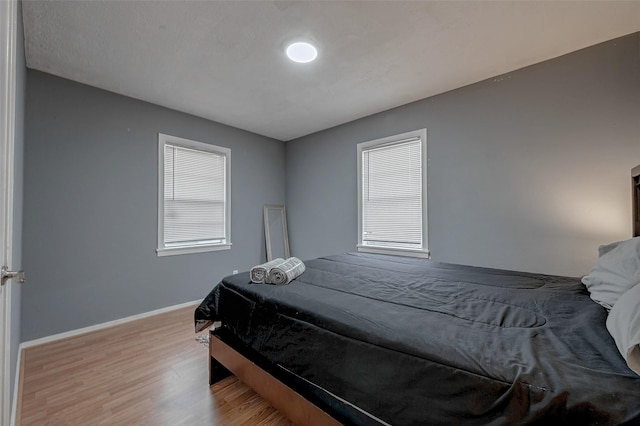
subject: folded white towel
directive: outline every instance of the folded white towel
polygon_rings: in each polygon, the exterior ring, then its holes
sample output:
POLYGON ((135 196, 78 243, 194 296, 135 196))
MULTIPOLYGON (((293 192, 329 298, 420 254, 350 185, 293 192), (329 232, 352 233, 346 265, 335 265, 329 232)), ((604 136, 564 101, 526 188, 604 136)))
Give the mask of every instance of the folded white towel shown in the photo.
POLYGON ((622 294, 611 310, 607 319, 606 324, 608 330, 612 336, 621 354, 626 361, 630 369, 640 375, 640 306, 637 301, 640 300, 640 283, 629 290, 622 294))
POLYGON ((272 268, 269 273, 265 282, 268 283, 278 285, 285 285, 299 276, 306 270, 304 263, 299 259, 295 257, 291 257, 282 263, 272 268))
POLYGON ((250 276, 251 282, 256 283, 265 283, 272 269, 273 268, 285 262, 285 260, 281 258, 276 258, 271 261, 255 266, 250 269, 250 276))

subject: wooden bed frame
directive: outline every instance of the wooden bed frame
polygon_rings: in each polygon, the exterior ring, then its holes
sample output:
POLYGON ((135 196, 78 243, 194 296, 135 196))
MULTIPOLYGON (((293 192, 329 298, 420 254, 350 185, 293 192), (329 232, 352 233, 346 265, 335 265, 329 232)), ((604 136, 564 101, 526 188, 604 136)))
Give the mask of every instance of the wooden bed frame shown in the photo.
POLYGON ((222 326, 216 324, 209 328, 209 384, 211 385, 232 374, 246 384, 296 425, 325 426, 337 426, 342 424, 263 368, 240 353, 244 349, 227 334, 222 326))

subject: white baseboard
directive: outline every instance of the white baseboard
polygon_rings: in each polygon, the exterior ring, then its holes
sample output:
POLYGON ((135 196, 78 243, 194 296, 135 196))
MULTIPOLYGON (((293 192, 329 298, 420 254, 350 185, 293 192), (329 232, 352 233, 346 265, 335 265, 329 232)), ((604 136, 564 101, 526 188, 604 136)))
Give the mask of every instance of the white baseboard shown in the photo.
POLYGON ((39 345, 70 337, 73 337, 102 329, 148 317, 167 312, 183 308, 200 303, 202 300, 196 300, 151 311, 131 316, 86 327, 48 336, 30 341, 22 342, 19 347, 20 350, 39 345))

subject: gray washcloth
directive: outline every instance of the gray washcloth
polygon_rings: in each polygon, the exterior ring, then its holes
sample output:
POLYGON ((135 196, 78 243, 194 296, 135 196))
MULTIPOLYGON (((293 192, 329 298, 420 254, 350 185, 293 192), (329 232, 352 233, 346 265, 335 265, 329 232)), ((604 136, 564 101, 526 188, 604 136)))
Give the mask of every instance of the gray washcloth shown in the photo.
POLYGON ((265 282, 270 284, 281 285, 287 284, 302 274, 306 269, 304 263, 299 259, 295 257, 291 257, 282 263, 272 268, 269 273, 265 282))
POLYGON ((271 269, 285 262, 285 260, 281 258, 277 258, 273 260, 250 268, 250 276, 251 282, 256 283, 265 283, 270 273, 271 269))

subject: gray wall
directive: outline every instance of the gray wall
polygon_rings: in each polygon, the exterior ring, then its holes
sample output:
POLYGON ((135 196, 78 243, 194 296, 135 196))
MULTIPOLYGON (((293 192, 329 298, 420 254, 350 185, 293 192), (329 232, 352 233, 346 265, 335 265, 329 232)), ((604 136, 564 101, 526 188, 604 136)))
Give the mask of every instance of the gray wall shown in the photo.
POLYGON ((22 337, 24 341, 203 298, 222 277, 231 274, 233 269, 246 270, 265 258, 261 205, 285 203, 285 148, 282 142, 38 72, 29 70, 28 77, 26 119, 23 259, 29 280, 22 290, 22 337), (231 148, 232 250, 163 257, 157 257, 157 136, 159 132, 231 148))
POLYGON ((595 260, 598 245, 630 236, 629 170, 640 162, 640 44, 638 33, 492 79, 365 118, 285 144, 281 142, 34 71, 28 71, 25 156, 23 264, 29 279, 22 292, 22 341, 29 340, 204 297, 214 283, 234 269, 245 270, 265 258, 261 205, 286 201, 292 254, 306 258, 356 249, 356 143, 426 127, 428 132, 429 178, 429 241, 434 260, 569 275, 585 274, 595 260), (160 132, 232 148, 232 249, 228 251, 157 258, 155 253, 157 225, 157 136, 160 132), (268 161, 272 167, 256 167, 268 161))
POLYGON ((287 210, 292 254, 304 258, 355 250, 357 238, 356 170, 356 143, 426 127, 428 143, 429 244, 433 259, 448 262, 575 276, 586 274, 597 258, 597 245, 631 237, 630 169, 640 163, 640 41, 637 33, 482 82, 368 117, 287 143, 287 210))
MULTIPOLYGON (((16 55, 17 59, 16 68, 16 99, 15 124, 14 169, 15 173, 13 227, 13 257, 12 261, 14 270, 21 270, 22 260, 22 216, 23 194, 23 162, 25 111, 26 77, 27 72, 25 62, 25 57, 22 21, 22 3, 17 1, 18 13, 16 31, 16 55)), ((14 281, 11 282, 12 290, 11 323, 10 333, 11 339, 11 352, 10 356, 11 374, 11 394, 13 398, 13 389, 17 367, 17 361, 20 338, 21 286, 14 281)))

